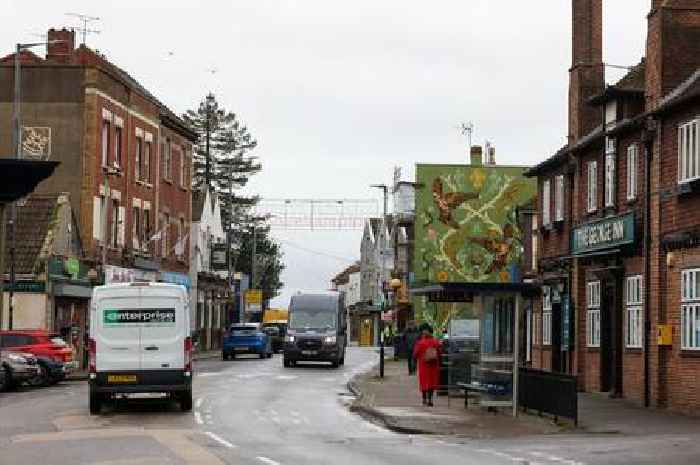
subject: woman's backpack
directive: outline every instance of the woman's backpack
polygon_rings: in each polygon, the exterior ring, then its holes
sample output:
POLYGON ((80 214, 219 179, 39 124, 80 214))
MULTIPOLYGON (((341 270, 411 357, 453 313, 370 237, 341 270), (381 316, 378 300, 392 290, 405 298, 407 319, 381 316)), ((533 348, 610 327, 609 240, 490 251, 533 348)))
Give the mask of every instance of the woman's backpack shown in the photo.
POLYGON ((437 362, 438 357, 438 353, 436 348, 434 347, 428 347, 425 352, 424 355, 424 361, 429 363, 433 363, 437 362))

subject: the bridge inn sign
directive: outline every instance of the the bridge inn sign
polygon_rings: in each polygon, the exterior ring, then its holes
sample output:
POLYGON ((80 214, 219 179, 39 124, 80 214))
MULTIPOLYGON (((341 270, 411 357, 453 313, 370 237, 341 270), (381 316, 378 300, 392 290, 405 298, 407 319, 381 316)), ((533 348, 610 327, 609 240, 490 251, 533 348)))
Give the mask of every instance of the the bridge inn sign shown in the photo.
POLYGON ((601 220, 581 225, 572 231, 572 254, 577 255, 589 252, 621 246, 634 242, 634 213, 632 212, 624 215, 606 218, 601 220))

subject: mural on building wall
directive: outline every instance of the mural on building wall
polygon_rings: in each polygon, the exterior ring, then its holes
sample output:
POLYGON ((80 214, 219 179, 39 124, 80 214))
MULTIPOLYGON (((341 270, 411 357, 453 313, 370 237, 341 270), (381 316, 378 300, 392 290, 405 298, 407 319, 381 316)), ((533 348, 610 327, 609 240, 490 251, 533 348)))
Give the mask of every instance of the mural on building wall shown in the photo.
POLYGON ((522 232, 517 224, 516 208, 527 203, 537 194, 535 181, 522 177, 524 167, 452 165, 426 165, 418 164, 416 172, 416 181, 423 187, 416 192, 415 281, 420 282, 515 282, 519 280, 519 267, 523 255, 522 232))

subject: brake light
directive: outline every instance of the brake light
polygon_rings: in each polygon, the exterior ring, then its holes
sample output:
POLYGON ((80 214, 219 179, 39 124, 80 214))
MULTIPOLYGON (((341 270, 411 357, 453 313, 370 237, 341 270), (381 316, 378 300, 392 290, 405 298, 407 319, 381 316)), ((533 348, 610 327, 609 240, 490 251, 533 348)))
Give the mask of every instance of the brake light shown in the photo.
POLYGON ((88 344, 88 353, 89 373, 96 373, 96 343, 94 339, 90 337, 88 344))
POLYGON ((191 337, 186 337, 184 341, 184 355, 185 367, 184 365, 185 372, 192 373, 192 358, 193 342, 191 337))

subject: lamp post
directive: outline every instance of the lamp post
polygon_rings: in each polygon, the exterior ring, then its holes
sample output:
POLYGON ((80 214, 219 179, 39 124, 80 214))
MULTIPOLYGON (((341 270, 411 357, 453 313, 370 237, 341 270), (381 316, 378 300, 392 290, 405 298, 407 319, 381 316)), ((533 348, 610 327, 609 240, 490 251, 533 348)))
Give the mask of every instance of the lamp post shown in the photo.
MULTIPOLYGON (((21 52, 38 46, 43 46, 56 43, 65 42, 62 40, 52 40, 52 41, 29 43, 17 43, 14 59, 14 90, 12 120, 13 129, 12 133, 13 139, 12 141, 16 159, 22 159, 21 122, 21 52)), ((14 302, 14 289, 16 286, 16 272, 15 268, 16 260, 16 239, 17 205, 13 201, 11 210, 10 221, 10 286, 9 297, 8 328, 12 330, 13 324, 14 302)), ((2 274, 4 283, 5 269, 0 270, 2 274)), ((5 297, 0 294, 0 299, 5 297)), ((3 217, 0 221, 4 221, 3 217)))
MULTIPOLYGON (((383 313, 386 304, 388 291, 384 283, 384 274, 386 271, 386 251, 383 243, 380 243, 381 264, 380 279, 381 288, 384 298, 382 305, 382 312, 380 312, 379 327, 380 354, 379 373, 380 378, 384 378, 384 356, 385 352, 384 337, 384 332, 383 313)), ((381 189, 383 193, 383 208, 382 225, 386 219, 388 206, 388 186, 384 184, 374 184, 369 187, 381 189)))

